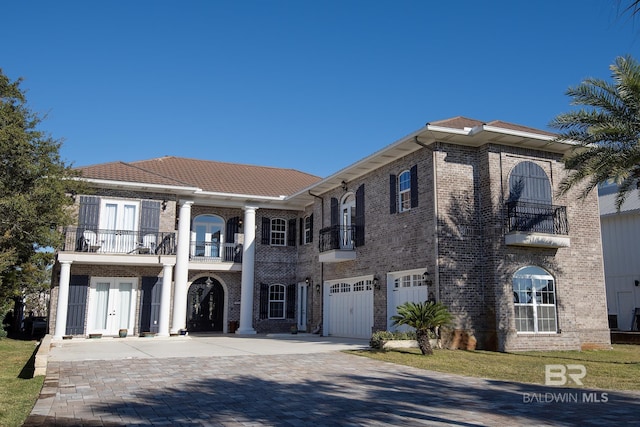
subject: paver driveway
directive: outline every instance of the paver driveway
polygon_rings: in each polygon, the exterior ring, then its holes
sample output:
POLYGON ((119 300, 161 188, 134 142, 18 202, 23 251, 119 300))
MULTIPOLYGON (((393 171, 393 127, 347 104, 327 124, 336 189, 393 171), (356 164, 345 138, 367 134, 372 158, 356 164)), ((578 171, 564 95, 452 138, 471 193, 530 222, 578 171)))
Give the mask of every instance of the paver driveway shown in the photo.
MULTIPOLYGON (((223 426, 392 425, 403 426, 426 425, 478 426, 601 425, 639 424, 640 393, 607 392, 578 389, 565 389, 483 380, 427 371, 381 362, 336 351, 305 352, 301 354, 283 350, 284 354, 266 354, 184 357, 142 357, 126 359, 50 361, 42 394, 25 426, 44 425, 146 425, 223 426), (570 400, 576 395, 578 402, 544 402, 561 398, 570 400), (590 402, 582 402, 586 394, 590 402)), ((177 345, 182 352, 189 341, 174 341, 166 345, 177 345)))

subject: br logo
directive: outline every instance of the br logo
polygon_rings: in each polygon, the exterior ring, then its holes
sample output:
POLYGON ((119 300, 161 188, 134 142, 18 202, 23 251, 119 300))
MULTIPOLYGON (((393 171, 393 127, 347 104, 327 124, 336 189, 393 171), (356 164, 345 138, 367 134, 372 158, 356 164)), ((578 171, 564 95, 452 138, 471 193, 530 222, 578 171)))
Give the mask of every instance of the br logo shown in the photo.
POLYGON ((569 364, 565 365, 559 364, 550 364, 545 366, 545 385, 560 386, 566 385, 569 379, 578 386, 583 386, 581 379, 586 376, 586 368, 584 365, 576 364, 569 364))

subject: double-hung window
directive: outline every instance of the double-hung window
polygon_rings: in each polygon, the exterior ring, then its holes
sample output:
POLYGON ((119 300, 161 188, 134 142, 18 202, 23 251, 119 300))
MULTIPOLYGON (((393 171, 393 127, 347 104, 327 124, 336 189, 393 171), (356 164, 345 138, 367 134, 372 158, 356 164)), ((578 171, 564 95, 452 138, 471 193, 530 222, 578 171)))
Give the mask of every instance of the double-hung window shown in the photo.
POLYGON ((276 284, 269 287, 269 312, 268 317, 271 319, 281 319, 285 318, 285 285, 276 284))
POLYGON ((286 245, 286 222, 284 219, 276 218, 271 220, 270 244, 274 246, 282 246, 286 245))
POLYGON ((555 283, 554 278, 543 269, 533 266, 528 266, 519 270, 513 277, 513 291, 516 329, 520 333, 557 333, 555 283))

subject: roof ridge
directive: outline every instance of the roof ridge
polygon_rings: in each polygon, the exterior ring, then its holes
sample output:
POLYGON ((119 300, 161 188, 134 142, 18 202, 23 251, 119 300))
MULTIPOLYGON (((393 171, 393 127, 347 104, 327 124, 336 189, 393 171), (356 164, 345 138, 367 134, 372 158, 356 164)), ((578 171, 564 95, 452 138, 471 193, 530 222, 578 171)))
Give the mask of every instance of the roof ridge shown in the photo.
POLYGON ((304 174, 313 177, 319 177, 315 175, 302 171, 298 169, 273 166, 259 165, 253 164, 224 161, 205 159, 201 159, 189 157, 175 156, 164 156, 145 160, 140 160, 129 163, 141 163, 157 161, 162 161, 166 159, 184 160, 191 161, 207 163, 220 164, 237 167, 238 166, 243 166, 255 168, 260 169, 267 169, 285 171, 291 171, 304 174))
POLYGON ((177 183, 179 183, 186 186, 192 186, 194 185, 174 178, 172 177, 157 173, 158 172, 151 171, 138 166, 136 166, 130 163, 124 162, 120 162, 127 166, 131 167, 149 174, 173 181, 177 183))

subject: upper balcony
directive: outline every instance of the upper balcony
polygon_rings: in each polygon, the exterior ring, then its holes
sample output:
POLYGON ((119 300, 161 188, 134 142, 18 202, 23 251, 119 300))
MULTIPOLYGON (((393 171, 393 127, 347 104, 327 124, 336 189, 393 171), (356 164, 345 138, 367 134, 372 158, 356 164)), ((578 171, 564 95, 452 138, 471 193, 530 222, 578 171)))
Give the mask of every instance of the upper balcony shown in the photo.
POLYGON ((515 201, 506 202, 506 210, 507 232, 505 236, 505 244, 515 246, 557 248, 570 246, 569 229, 567 218, 566 207, 562 206, 515 201))
POLYGON ((355 244, 355 238, 356 226, 344 226, 336 225, 321 229, 319 233, 319 262, 340 262, 354 260, 356 259, 355 244))
POLYGON ((67 227, 64 231, 64 243, 62 251, 69 252, 82 252, 100 254, 161 255, 175 255, 176 247, 175 232, 145 232, 125 230, 105 230, 97 229, 93 230, 75 227, 67 227))
MULTIPOLYGON (((106 254, 115 255, 152 255, 175 256, 177 248, 176 232, 147 232, 123 230, 103 230, 99 229, 91 230, 85 228, 69 227, 64 232, 64 245, 61 251, 66 252, 86 253, 94 255, 106 254)), ((223 244, 212 242, 193 240, 190 243, 190 261, 196 263, 242 263, 242 244, 223 244)))

